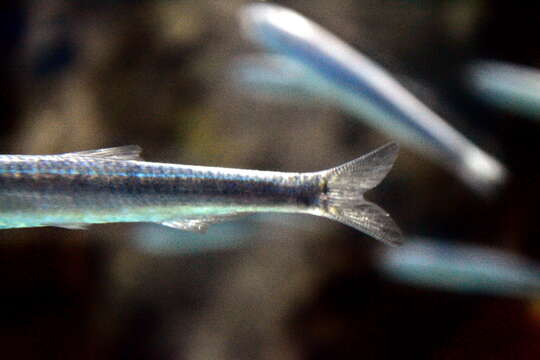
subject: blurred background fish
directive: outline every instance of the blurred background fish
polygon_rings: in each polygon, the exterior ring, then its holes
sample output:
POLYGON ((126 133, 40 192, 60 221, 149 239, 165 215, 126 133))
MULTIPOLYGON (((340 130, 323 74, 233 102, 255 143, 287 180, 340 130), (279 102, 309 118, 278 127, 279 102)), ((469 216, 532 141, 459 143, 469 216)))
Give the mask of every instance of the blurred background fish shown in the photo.
MULTIPOLYGON (((240 15, 240 21, 245 36, 268 49, 285 55, 300 63, 295 67, 281 60, 281 67, 273 63, 269 70, 261 69, 262 72, 276 72, 273 68, 280 67, 283 74, 287 68, 293 68, 290 78, 293 83, 287 87, 303 87, 305 92, 312 92, 316 96, 340 107, 362 121, 413 147, 447 168, 475 190, 489 196, 506 181, 506 169, 500 162, 480 149, 449 125, 417 99, 382 68, 338 38, 302 15, 290 9, 270 4, 253 4, 242 8, 240 15), (299 68, 303 65, 307 67, 303 72, 299 68), (299 86, 299 78, 303 79, 299 86)), ((270 85, 261 88, 276 88, 276 82, 271 74, 259 76, 257 82, 268 78, 270 85)), ((291 92, 286 88, 284 96, 291 92)))
POLYGON ((493 61, 482 61, 478 60, 469 66, 466 70, 465 75, 465 79, 470 88, 471 93, 487 103, 502 110, 516 113, 535 120, 540 119, 540 70, 532 67, 509 63, 493 61))
POLYGON ((475 246, 452 241, 446 241, 431 239, 414 238, 398 249, 380 249, 375 259, 375 264, 384 274, 393 279, 404 283, 457 292, 515 297, 534 300, 540 298, 540 265, 521 257, 494 248, 475 246))
MULTIPOLYGON (((320 217, 279 215, 248 218, 216 225, 203 237, 153 224, 103 224, 82 232, 53 228, 0 230, 0 269, 2 276, 0 319, 0 345, 3 357, 22 359, 349 359, 353 358, 392 359, 405 356, 418 359, 535 359, 540 357, 540 304, 534 298, 458 291, 402 282, 386 277, 376 263, 386 246, 349 227, 320 217)), ((388 135, 354 119, 352 112, 297 88, 279 102, 260 99, 277 94, 256 86, 240 89, 230 76, 240 62, 257 65, 269 58, 245 57, 257 49, 243 38, 237 14, 247 1, 168 0, 24 1, 6 0, 0 7, 1 154, 55 154, 136 143, 145 149, 145 160, 152 161, 289 172, 330 168, 389 141, 388 135)), ((352 47, 365 53, 456 129, 504 163, 512 176, 488 203, 442 168, 402 146, 397 164, 382 185, 369 192, 369 200, 383 205, 411 240, 417 234, 426 240, 459 239, 459 244, 487 247, 537 263, 540 259, 537 211, 540 193, 536 156, 540 151, 540 126, 523 115, 489 105, 462 80, 471 63, 486 58, 540 69, 540 58, 534 36, 537 31, 540 6, 499 0, 384 1, 366 0, 292 0, 276 2, 331 30, 352 47)), ((269 73, 277 82, 290 79, 279 73, 269 73)))
POLYGON ((157 255, 170 256, 184 255, 193 253, 235 249, 244 246, 249 246, 250 242, 255 240, 260 229, 256 222, 248 220, 243 220, 224 223, 210 227, 206 233, 202 236, 196 233, 179 234, 175 229, 157 226, 156 224, 140 224, 133 232, 133 242, 136 247, 144 252, 157 255))

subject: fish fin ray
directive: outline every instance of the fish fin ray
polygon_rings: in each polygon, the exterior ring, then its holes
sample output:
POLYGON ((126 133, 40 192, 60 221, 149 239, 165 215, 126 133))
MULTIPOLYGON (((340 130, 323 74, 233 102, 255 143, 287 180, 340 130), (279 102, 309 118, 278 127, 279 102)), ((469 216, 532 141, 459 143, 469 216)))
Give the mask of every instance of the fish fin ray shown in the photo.
POLYGON ((364 201, 359 204, 347 207, 343 207, 326 215, 327 217, 352 227, 365 233, 377 239, 390 245, 396 246, 402 244, 402 234, 400 229, 387 212, 375 204, 367 201, 364 201))
POLYGON ((203 221, 191 219, 178 219, 180 220, 169 221, 160 223, 161 225, 177 229, 194 232, 201 233, 205 233, 210 225, 203 221))
POLYGON ((336 188, 340 187, 355 188, 354 194, 356 198, 358 191, 362 194, 368 190, 374 188, 384 179, 391 169, 398 155, 399 147, 396 143, 389 143, 359 158, 329 170, 327 170, 328 182, 336 188))
POLYGON ((226 221, 233 220, 237 218, 246 216, 251 215, 251 213, 241 212, 234 212, 234 213, 222 215, 208 216, 189 217, 177 219, 159 223, 162 225, 182 230, 196 232, 201 233, 205 233, 211 225, 212 225, 226 221))
POLYGON ((398 145, 394 143, 390 143, 357 159, 327 171, 323 175, 326 179, 326 190, 322 197, 324 216, 338 221, 355 228, 388 244, 397 245, 401 242, 401 232, 388 213, 373 203, 364 200, 363 194, 368 190, 373 188, 381 182, 391 169, 397 157, 398 145))
POLYGON ((62 224, 57 224, 51 223, 53 224, 44 224, 44 226, 49 226, 58 227, 71 230, 87 230, 89 226, 89 224, 80 223, 62 224))
POLYGON ((68 157, 73 156, 77 156, 99 158, 104 158, 116 160, 142 160, 140 155, 142 151, 141 147, 137 145, 127 145, 125 146, 115 147, 83 151, 66 153, 60 155, 68 157))

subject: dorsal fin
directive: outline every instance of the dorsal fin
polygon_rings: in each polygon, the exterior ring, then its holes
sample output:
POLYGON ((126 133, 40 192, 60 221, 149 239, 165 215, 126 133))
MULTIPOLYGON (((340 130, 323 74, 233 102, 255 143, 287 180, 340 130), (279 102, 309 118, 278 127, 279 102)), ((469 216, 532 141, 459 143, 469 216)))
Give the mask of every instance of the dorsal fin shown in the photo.
POLYGON ((143 160, 140 156, 142 149, 139 145, 127 145, 124 146, 91 150, 61 154, 61 156, 67 156, 65 157, 74 156, 91 157, 100 158, 104 158, 116 160, 143 160))

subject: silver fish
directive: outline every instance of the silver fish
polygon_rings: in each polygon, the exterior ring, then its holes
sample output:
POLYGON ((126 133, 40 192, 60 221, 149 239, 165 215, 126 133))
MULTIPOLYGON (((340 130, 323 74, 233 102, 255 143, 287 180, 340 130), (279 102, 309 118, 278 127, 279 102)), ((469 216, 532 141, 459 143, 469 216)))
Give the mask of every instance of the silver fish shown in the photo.
POLYGON ((375 261, 377 268, 390 278, 394 280, 414 285, 465 293, 494 295, 532 299, 540 299, 540 265, 530 260, 500 249, 443 240, 418 237, 408 239, 405 245, 397 249, 388 249, 377 251, 375 261))
POLYGON ((486 61, 478 60, 467 68, 465 76, 470 89, 474 94, 487 103, 502 109, 521 114, 534 120, 540 119, 540 69, 526 66, 503 62, 495 61, 486 61))
MULTIPOLYGON (((351 113, 357 118, 400 140, 448 169, 474 190, 483 195, 492 195, 505 183, 508 175, 505 166, 496 159, 479 148, 430 109, 414 96, 383 68, 336 36, 304 16, 288 8, 266 3, 257 3, 244 6, 239 13, 243 34, 250 40, 273 52, 281 54, 293 60, 288 63, 283 60, 269 61, 267 71, 255 79, 252 74, 242 74, 248 81, 257 82, 267 81, 267 87, 275 93, 281 88, 288 94, 292 93, 301 97, 312 94, 351 113), (278 62, 286 69, 275 69, 278 62), (290 77, 283 72, 292 69, 290 77)), ((258 68, 264 70, 264 64, 258 68)))
POLYGON ((324 171, 305 173, 292 173, 235 169, 144 162, 139 157, 141 149, 136 146, 130 146, 55 155, 0 155, 0 228, 15 228, 45 226, 57 226, 71 228, 84 228, 86 224, 120 222, 152 222, 179 229, 202 232, 213 224, 257 212, 298 213, 316 215, 332 219, 353 227, 389 244, 398 244, 401 238, 399 229, 385 211, 364 199, 363 194, 380 183, 390 170, 397 156, 398 145, 391 143, 346 164, 324 171))

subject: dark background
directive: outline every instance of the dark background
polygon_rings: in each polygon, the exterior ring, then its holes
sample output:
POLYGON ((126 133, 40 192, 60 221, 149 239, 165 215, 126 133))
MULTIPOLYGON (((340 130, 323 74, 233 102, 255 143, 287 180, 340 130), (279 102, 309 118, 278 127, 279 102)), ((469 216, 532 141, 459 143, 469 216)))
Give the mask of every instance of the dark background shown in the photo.
MULTIPOLYGON (((421 289, 388 281, 371 266, 373 250, 385 245, 344 226, 322 219, 292 218, 290 223, 264 224, 249 233, 241 222, 227 229, 229 238, 243 238, 243 245, 203 251, 196 237, 182 232, 161 232, 157 225, 114 224, 94 226, 85 232, 51 228, 1 230, 0 235, 0 357, 30 359, 347 359, 352 358, 383 359, 409 356, 415 359, 536 359, 540 357, 540 302, 421 289), (148 252, 136 243, 165 236, 193 244, 191 250, 148 252)), ((178 163, 288 171, 314 171, 340 164, 387 142, 388 138, 330 107, 267 103, 254 99, 234 86, 228 71, 236 56, 257 50, 241 38, 235 14, 244 1, 193 0, 7 1, 0 4, 0 153, 48 154, 130 144, 142 145, 146 160, 178 163)), ((538 202, 540 131, 539 123, 481 105, 464 87, 463 68, 471 59, 494 59, 540 67, 539 29, 540 5, 524 6, 512 1, 462 0, 300 0, 277 2, 295 9, 331 30, 400 77, 419 97, 475 142, 505 163, 512 173, 511 181, 490 201, 478 197, 440 167, 403 148, 394 171, 369 197, 388 210, 407 234, 488 245, 539 260, 538 202)), ((219 228, 212 236, 218 240, 226 238, 219 228)))

